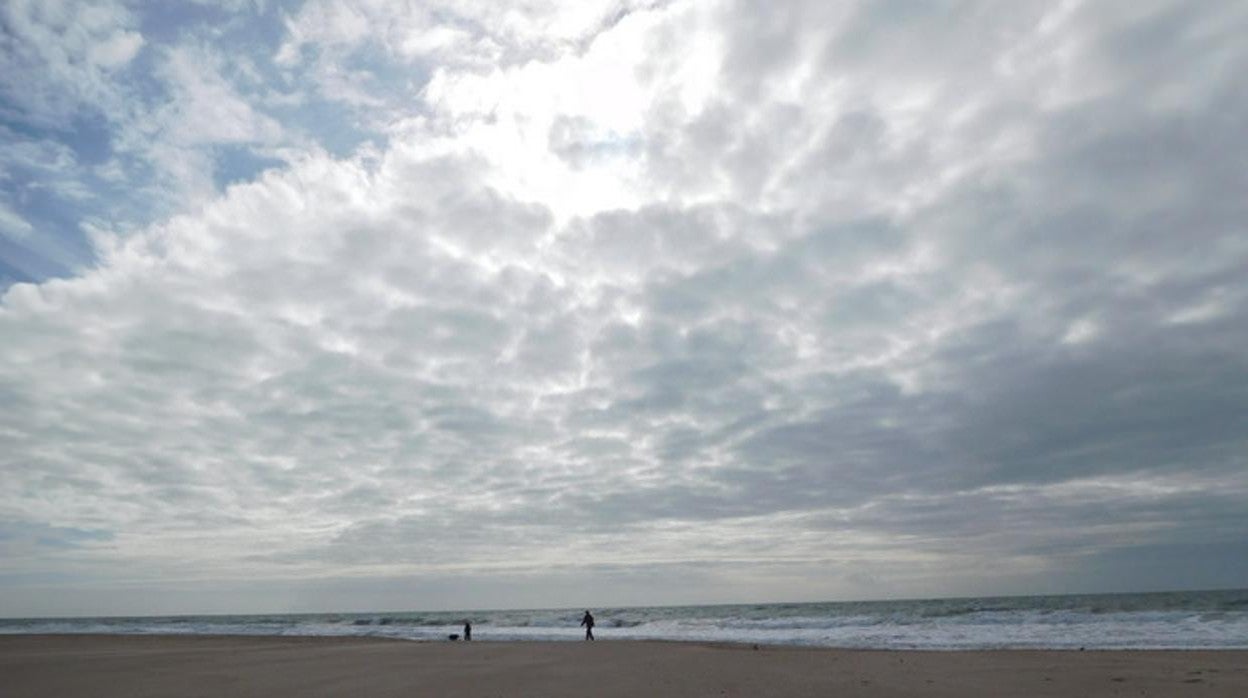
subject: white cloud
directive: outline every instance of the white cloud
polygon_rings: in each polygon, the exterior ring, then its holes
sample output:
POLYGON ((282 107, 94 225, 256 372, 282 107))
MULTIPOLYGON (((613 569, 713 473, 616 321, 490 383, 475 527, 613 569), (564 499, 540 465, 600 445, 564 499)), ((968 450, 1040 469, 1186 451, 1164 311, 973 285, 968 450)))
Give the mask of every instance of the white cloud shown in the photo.
POLYGON ((30 235, 34 230, 33 226, 23 217, 18 213, 14 211, 7 205, 0 201, 0 232, 11 238, 20 240, 30 235))
POLYGON ((115 69, 129 63, 139 51, 144 42, 142 36, 137 32, 118 31, 107 39, 98 43, 90 49, 89 55, 92 62, 106 69, 115 69))
POLYGON ((141 46, 142 38, 135 28, 136 20, 123 3, 109 1, 50 3, 16 0, 5 4, 2 12, 12 40, 0 54, 0 93, 25 108, 28 117, 42 123, 63 127, 79 108, 87 104, 106 112, 121 111, 127 94, 111 74, 111 70, 129 61, 141 46), (39 80, 26 79, 33 71, 39 72, 39 80))
POLYGON ((182 46, 168 51, 162 71, 172 90, 172 99, 151 117, 155 127, 163 131, 162 140, 180 145, 196 145, 214 143, 240 143, 255 142, 273 144, 280 141, 283 134, 281 126, 273 119, 257 111, 222 75, 222 57, 215 51, 201 47, 182 46))
POLYGON ((433 113, 427 117, 399 123, 392 132, 404 140, 448 136, 456 148, 468 150, 491 164, 489 184, 507 195, 546 202, 561 221, 614 208, 633 208, 655 200, 706 198, 714 200, 724 191, 701 192, 689 186, 675 191, 646 168, 647 154, 660 130, 672 125, 662 120, 673 107, 680 110, 684 119, 693 120, 703 112, 721 68, 715 31, 707 12, 695 6, 680 5, 624 13, 605 31, 588 34, 584 42, 550 60, 519 62, 485 71, 452 63, 436 69, 422 96, 433 113), (679 32, 679 48, 669 43, 668 34, 679 32))
POLYGON ((528 2, 520 6, 483 2, 431 2, 418 4, 396 3, 375 0, 347 5, 331 0, 314 0, 303 5, 295 15, 287 19, 288 36, 278 52, 278 62, 289 65, 297 63, 305 47, 319 52, 347 53, 369 43, 377 44, 392 55, 408 60, 433 58, 444 64, 481 67, 502 63, 523 63, 534 57, 549 59, 560 53, 577 50, 581 44, 632 12, 647 9, 642 3, 617 0, 597 0, 574 3, 552 2, 528 2))
POLYGON ((182 47, 163 54, 174 96, 127 145, 151 136, 151 159, 199 192, 199 207, 129 236, 99 232, 100 264, 75 279, 13 286, 0 302, 0 431, 9 441, 0 519, 113 535, 83 542, 71 556, 22 548, 22 568, 155 585, 167 580, 345 577, 558 577, 568 562, 664 571, 676 563, 701 565, 715 587, 788 598, 912 591, 931 579, 957 594, 1006 559, 1020 571, 1009 583, 1051 585, 1130 533, 1143 548, 1205 536, 1217 545, 1243 537, 1242 390, 1245 299, 1239 200, 1235 118, 1248 108, 1230 68, 1190 76, 1178 65, 1157 85, 1137 43, 1165 52, 1186 33, 1146 32, 1155 16, 1125 17, 1091 7, 991 6, 963 17, 921 6, 795 4, 773 13, 747 4, 494 8, 489 2, 430 12, 312 2, 291 19, 278 63, 293 72, 310 63, 322 89, 359 108, 378 98, 388 141, 336 159, 293 138, 236 84, 216 47, 182 47), (202 153, 220 143, 283 145, 290 166, 216 195, 202 153), (371 69, 349 57, 376 43, 395 60, 436 64, 423 91, 334 88, 371 69), (1172 108, 1173 89, 1205 101, 1172 108))
POLYGON ((294 139, 278 121, 256 107, 256 99, 243 93, 235 83, 227 78, 227 59, 219 50, 200 45, 184 44, 164 50, 158 73, 169 89, 166 98, 126 122, 115 134, 115 147, 122 152, 139 156, 161 174, 152 186, 152 195, 162 201, 164 210, 180 210, 194 206, 216 194, 214 147, 240 145, 274 153, 294 139))

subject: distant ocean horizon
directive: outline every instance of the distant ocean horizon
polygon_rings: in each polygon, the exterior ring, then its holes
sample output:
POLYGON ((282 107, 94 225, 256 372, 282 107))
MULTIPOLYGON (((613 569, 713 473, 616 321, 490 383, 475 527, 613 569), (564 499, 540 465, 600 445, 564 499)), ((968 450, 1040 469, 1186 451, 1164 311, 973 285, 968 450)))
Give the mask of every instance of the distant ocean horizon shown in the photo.
MULTIPOLYGON (((591 608, 596 620, 595 634, 598 640, 653 640, 742 643, 872 649, 1248 649, 1248 589, 1229 590, 952 598, 912 600, 591 608)), ((472 621, 474 641, 574 641, 584 637, 579 624, 584 608, 546 609, 363 612, 0 619, 0 634, 131 634, 376 637, 423 641, 445 641, 451 633, 461 633, 464 620, 472 621)))

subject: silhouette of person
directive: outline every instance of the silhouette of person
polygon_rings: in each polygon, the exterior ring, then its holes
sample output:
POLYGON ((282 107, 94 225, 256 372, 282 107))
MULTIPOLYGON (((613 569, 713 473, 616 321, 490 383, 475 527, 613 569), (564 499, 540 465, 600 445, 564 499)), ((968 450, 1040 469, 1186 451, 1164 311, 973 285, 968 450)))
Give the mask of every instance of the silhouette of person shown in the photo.
POLYGON ((469 621, 465 619, 464 626, 464 641, 471 641, 471 633, 472 629, 469 621))
POLYGON ((580 625, 586 627, 586 640, 591 641, 595 639, 592 632, 595 622, 593 617, 587 609, 586 611, 580 625))

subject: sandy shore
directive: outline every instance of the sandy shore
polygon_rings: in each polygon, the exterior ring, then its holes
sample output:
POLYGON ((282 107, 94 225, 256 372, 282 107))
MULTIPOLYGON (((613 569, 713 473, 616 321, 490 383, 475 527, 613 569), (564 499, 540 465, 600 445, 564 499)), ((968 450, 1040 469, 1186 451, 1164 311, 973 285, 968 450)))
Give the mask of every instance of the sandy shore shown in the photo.
POLYGON ((1248 651, 1059 652, 1055 651, 911 652, 749 647, 657 642, 535 643, 422 643, 354 638, 272 638, 133 636, 0 636, 0 694, 7 697, 142 696, 351 696, 370 697, 393 696, 973 696, 1248 696, 1248 651))

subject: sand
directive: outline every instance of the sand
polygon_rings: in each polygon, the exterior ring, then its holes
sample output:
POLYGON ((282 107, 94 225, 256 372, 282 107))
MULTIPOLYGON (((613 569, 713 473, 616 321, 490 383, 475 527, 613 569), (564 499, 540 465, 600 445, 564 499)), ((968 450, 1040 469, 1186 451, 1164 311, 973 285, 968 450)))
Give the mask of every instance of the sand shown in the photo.
POLYGON ((550 696, 1043 696, 1248 696, 1248 651, 1025 651, 947 652, 862 651, 623 641, 544 643, 443 642, 427 643, 358 638, 288 638, 141 636, 0 636, 0 695, 10 698, 34 697, 263 696, 271 698, 329 696, 550 696))

